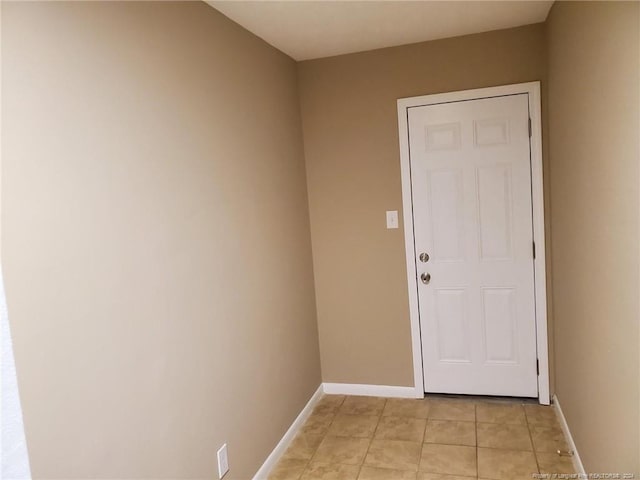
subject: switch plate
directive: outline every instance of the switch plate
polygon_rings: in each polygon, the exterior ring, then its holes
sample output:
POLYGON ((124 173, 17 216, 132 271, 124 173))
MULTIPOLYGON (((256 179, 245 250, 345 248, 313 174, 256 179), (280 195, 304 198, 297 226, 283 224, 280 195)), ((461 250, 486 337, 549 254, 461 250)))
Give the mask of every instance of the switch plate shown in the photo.
POLYGON ((219 479, 223 478, 223 476, 227 473, 229 469, 227 453, 227 445, 226 443, 217 451, 218 469, 219 479))
POLYGON ((386 211, 386 223, 387 229, 396 229, 399 227, 398 220, 398 211, 386 211))

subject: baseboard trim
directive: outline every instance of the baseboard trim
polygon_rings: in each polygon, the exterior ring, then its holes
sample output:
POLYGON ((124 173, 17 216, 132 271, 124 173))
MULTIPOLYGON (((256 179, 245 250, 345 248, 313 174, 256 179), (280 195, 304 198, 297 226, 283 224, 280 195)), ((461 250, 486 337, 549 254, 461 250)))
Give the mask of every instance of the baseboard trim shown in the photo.
POLYGON ((391 386, 379 385, 353 384, 339 383, 324 383, 323 385, 325 394, 361 395, 359 396, 374 396, 396 398, 424 398, 424 392, 419 391, 412 387, 391 386))
POLYGON ((293 439, 312 412, 315 406, 321 398, 323 394, 323 384, 321 384, 281 439, 262 465, 253 477, 253 480, 266 480, 270 473, 286 450, 293 439))
POLYGON ((567 440, 569 449, 573 451, 574 453, 572 458, 575 470, 579 474, 586 475, 586 473, 579 454, 569 428, 568 424, 564 415, 559 401, 557 395, 553 395, 553 401, 554 407, 563 432, 567 440))

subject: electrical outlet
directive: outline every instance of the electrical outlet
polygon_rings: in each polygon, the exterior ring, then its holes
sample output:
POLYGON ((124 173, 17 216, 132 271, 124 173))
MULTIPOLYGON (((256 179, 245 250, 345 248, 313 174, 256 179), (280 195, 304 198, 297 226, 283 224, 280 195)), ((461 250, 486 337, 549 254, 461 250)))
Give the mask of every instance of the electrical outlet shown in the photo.
POLYGON ((398 211, 386 211, 386 223, 387 229, 395 229, 399 228, 398 215, 398 211))
POLYGON ((218 469, 219 479, 222 479, 224 475, 228 472, 229 468, 227 452, 227 444, 225 443, 217 452, 218 469))

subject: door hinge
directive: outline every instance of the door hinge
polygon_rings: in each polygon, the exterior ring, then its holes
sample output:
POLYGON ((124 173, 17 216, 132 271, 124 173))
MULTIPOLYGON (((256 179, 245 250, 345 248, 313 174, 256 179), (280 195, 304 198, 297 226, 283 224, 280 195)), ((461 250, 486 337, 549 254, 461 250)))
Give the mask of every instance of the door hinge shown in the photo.
POLYGON ((532 242, 533 254, 533 258, 535 261, 536 257, 536 247, 535 242, 536 241, 532 242))
POLYGON ((540 374, 539 365, 539 361, 540 360, 536 359, 536 372, 539 377, 540 374))
POLYGON ((529 138, 533 137, 532 136, 532 123, 531 118, 528 118, 528 126, 529 138))

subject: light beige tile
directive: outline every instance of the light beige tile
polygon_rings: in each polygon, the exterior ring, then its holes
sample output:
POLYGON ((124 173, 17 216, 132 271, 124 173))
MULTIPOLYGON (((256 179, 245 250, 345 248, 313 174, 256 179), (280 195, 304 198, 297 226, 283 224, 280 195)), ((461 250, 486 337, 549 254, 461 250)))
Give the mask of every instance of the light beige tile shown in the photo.
POLYGON ((529 428, 525 425, 517 425, 490 423, 477 423, 477 441, 479 447, 500 448, 518 450, 533 450, 529 434, 529 428))
POLYGON ((421 444, 418 442, 413 442, 394 440, 380 440, 374 439, 371 443, 364 464, 368 466, 383 468, 404 470, 417 471, 420 457, 421 444))
POLYGON ((307 464, 307 460, 288 458, 282 458, 269 475, 269 480, 298 480, 302 474, 307 464))
POLYGON ((425 419, 427 418, 430 406, 430 401, 426 399, 404 399, 395 398, 391 399, 388 399, 383 413, 384 416, 390 416, 409 417, 425 419))
POLYGON ((482 402, 476 404, 476 418, 477 422, 490 423, 517 424, 527 425, 526 419, 523 406, 520 404, 512 404, 490 403, 482 402))
POLYGON ((400 440, 418 442, 422 442, 426 423, 425 419, 407 417, 383 416, 380 421, 376 430, 375 435, 375 439, 400 440))
POLYGON ((348 437, 326 436, 318 448, 313 458, 313 462, 318 463, 333 463, 357 465, 362 463, 368 448, 370 439, 348 437))
POLYGON ((310 459, 316 451, 324 436, 299 433, 293 440, 283 456, 285 458, 310 459))
POLYGON ((368 438, 372 437, 378 423, 379 417, 377 416, 361 415, 350 415, 339 413, 334 419, 328 431, 328 435, 368 438))
POLYGON ((523 451, 485 448, 478 448, 478 477, 485 479, 510 480, 531 479, 533 473, 538 473, 536 460, 532 451, 523 451))
POLYGON ((441 474, 426 472, 422 472, 418 472, 417 480, 476 480, 475 476, 471 477, 452 475, 441 474))
POLYGON ((428 443, 475 446, 476 444, 476 424, 473 422, 466 422, 446 420, 428 420, 426 427, 424 442, 428 443))
POLYGON ((314 413, 327 413, 336 412, 340 408, 344 401, 346 397, 343 395, 324 395, 319 401, 316 405, 314 409, 314 413))
POLYGON ((341 407, 340 413, 356 415, 380 415, 384 408, 386 399, 378 397, 356 396, 348 396, 345 400, 341 407))
POLYGON ((359 465, 328 464, 311 462, 302 475, 301 480, 356 480, 358 477, 359 469, 359 465))
POLYGON ((416 480, 416 473, 412 471, 391 469, 363 466, 359 474, 358 480, 416 480))
POLYGON ((559 427, 553 406, 533 405, 524 405, 527 421, 529 425, 552 427, 559 427))
POLYGON ((423 444, 420 466, 420 470, 427 472, 454 475, 475 477, 477 473, 476 452, 476 448, 468 446, 429 444, 423 444))
POLYGON ((475 405, 472 401, 456 400, 442 400, 438 399, 431 402, 428 419, 446 420, 467 421, 475 421, 475 405))
POLYGON ((324 435, 328 431, 329 427, 335 416, 335 412, 317 413, 313 412, 309 417, 305 423, 302 428, 302 432, 315 435, 324 435))
POLYGON ((568 451, 568 446, 562 430, 558 427, 547 427, 534 425, 530 425, 529 429, 532 437, 534 448, 537 452, 551 452, 555 453, 557 450, 568 451))
POLYGON ((541 473, 552 474, 575 474, 572 457, 560 456, 556 453, 546 453, 538 452, 536 454, 541 473))

